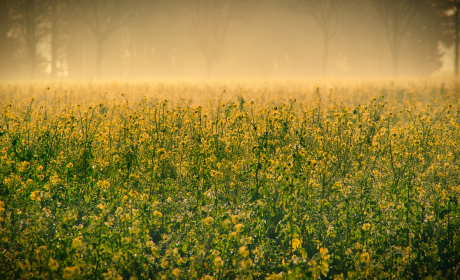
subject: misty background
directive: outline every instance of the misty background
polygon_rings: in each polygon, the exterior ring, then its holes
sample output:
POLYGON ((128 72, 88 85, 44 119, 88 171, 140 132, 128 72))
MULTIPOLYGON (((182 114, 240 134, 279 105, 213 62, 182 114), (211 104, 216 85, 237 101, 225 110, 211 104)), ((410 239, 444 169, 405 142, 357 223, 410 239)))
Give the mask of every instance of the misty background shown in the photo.
POLYGON ((0 0, 0 80, 29 79, 129 79, 274 77, 287 78, 318 77, 385 77, 430 75, 443 72, 458 76, 459 16, 460 0, 86 0, 0 0))

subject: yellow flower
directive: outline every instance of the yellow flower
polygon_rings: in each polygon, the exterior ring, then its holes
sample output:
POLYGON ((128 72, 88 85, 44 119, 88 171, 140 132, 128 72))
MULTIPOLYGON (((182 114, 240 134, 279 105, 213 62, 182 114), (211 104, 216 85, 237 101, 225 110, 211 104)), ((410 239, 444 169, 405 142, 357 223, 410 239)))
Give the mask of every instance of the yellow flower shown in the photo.
POLYGON ((178 256, 179 254, 179 252, 178 248, 174 248, 172 252, 174 256, 178 256))
POLYGON ((130 190, 129 194, 128 192, 129 196, 136 198, 138 195, 138 193, 136 191, 130 190))
POLYGON ((175 268, 172 273, 174 276, 179 277, 181 272, 181 270, 177 268, 175 268))
POLYGON ((299 248, 301 248, 301 244, 302 244, 301 240, 297 238, 294 238, 292 241, 292 249, 295 250, 299 248))
POLYGON ((54 185, 58 184, 60 181, 59 175, 56 173, 54 175, 50 177, 50 182, 54 185))
POLYGON ((246 269, 250 268, 253 264, 252 260, 249 258, 247 259, 246 259, 242 261, 241 260, 241 264, 242 268, 246 269))
POLYGON ((320 248, 320 253, 321 255, 325 255, 328 254, 328 249, 326 248, 320 248))
POLYGON ((130 214, 126 214, 122 216, 121 219, 123 222, 128 221, 130 218, 130 214))
POLYGON ((39 201, 41 200, 40 195, 38 191, 33 191, 30 196, 30 198, 34 201, 39 201))
POLYGON ((82 243, 80 239, 79 238, 75 238, 72 242, 72 248, 76 248, 80 247, 82 243))
POLYGON ((10 186, 13 182, 14 181, 10 178, 5 178, 3 183, 7 186, 10 186))
POLYGON ((272 274, 265 278, 267 280, 283 279, 283 273, 281 272, 278 274, 272 274))
POLYGON ((361 254, 360 257, 361 262, 366 263, 368 263, 370 259, 369 253, 367 252, 365 252, 361 254))
POLYGON ((30 163, 26 161, 25 161, 21 163, 19 167, 19 171, 22 172, 26 170, 30 167, 30 163))
POLYGON ((163 260, 161 264, 161 267, 164 269, 166 269, 169 265, 168 261, 164 259, 163 260))
POLYGON ((119 275, 118 274, 115 268, 111 268, 105 273, 103 273, 103 275, 105 278, 105 279, 122 280, 122 277, 119 275))
POLYGON ((48 267, 53 271, 57 270, 59 266, 59 263, 51 257, 50 258, 48 263, 48 267))
POLYGON ((156 210, 153 212, 153 215, 158 218, 161 218, 163 216, 162 213, 156 210))
POLYGON ((363 224, 362 228, 364 231, 368 231, 370 228, 370 224, 368 223, 364 223, 366 224, 363 224))
POLYGON ((244 225, 240 223, 238 224, 237 225, 236 223, 235 228, 237 232, 242 232, 244 229, 244 225))
POLYGON ((216 257, 214 260, 214 265, 218 267, 222 267, 224 263, 222 259, 220 258, 222 257, 216 257))
POLYGON ((232 215, 232 217, 231 218, 233 223, 236 224, 237 224, 239 220, 239 216, 237 215, 232 215))
POLYGON ((346 255, 349 255, 353 253, 351 249, 349 248, 347 248, 347 250, 345 252, 346 255))
POLYGON ((104 189, 110 187, 110 182, 106 180, 102 181, 101 180, 97 182, 97 186, 102 189, 104 189))
POLYGON ((250 251, 248 251, 246 246, 241 246, 238 251, 240 255, 241 255, 246 258, 247 256, 248 258, 249 252, 250 251))
POLYGON ((208 217, 204 219, 205 224, 209 226, 212 224, 213 224, 214 220, 214 218, 210 217, 208 217))
POLYGON ((63 272, 62 278, 65 279, 78 279, 79 273, 79 268, 76 266, 72 266, 74 267, 66 267, 63 272))

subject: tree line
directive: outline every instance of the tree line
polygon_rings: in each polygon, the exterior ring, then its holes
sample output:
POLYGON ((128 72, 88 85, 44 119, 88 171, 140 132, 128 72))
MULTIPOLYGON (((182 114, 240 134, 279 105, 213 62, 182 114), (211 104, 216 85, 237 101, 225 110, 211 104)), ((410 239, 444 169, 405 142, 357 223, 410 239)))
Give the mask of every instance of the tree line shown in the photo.
MULTIPOLYGON (((314 65, 305 63, 304 67, 318 67, 321 76, 330 76, 331 52, 341 51, 339 44, 348 38, 349 45, 365 49, 368 44, 366 66, 371 65, 375 60, 378 65, 384 63, 377 60, 381 53, 372 53, 375 46, 384 44, 389 54, 389 75, 399 76, 404 50, 410 47, 418 50, 411 61, 423 61, 422 67, 427 75, 440 68, 443 53, 439 48, 440 43, 447 47, 454 46, 454 73, 459 76, 460 0, 217 0, 0 0, 0 78, 5 79, 13 78, 19 75, 29 78, 46 78, 79 77, 78 73, 90 72, 93 78, 108 77, 110 68, 120 68, 119 73, 129 76, 136 76, 136 68, 143 64, 146 69, 162 60, 148 62, 148 57, 159 51, 154 46, 162 46, 161 41, 174 41, 178 48, 186 42, 199 54, 207 76, 212 76, 216 66, 229 51, 230 38, 239 38, 238 33, 259 19, 259 27, 251 30, 256 39, 260 30, 269 28, 266 22, 275 27, 281 25, 287 14, 300 18, 310 18, 309 24, 298 25, 293 22, 289 28, 299 30, 319 29, 321 33, 306 39, 321 42, 320 60, 314 65), (379 27, 374 36, 362 36, 354 40, 351 34, 374 25, 379 27), (107 67, 109 48, 113 58, 120 58, 118 66, 107 67), (243 28, 234 28, 236 22, 244 23, 243 28), (181 29, 176 26, 179 21, 186 27, 181 29)), ((164 63, 175 68, 177 48, 162 47, 167 53, 164 63)), ((261 44, 258 48, 262 51, 272 46, 261 44)), ((275 47, 277 38, 274 34, 272 38, 275 47)), ((310 52, 307 45, 303 51, 310 52)), ((346 58, 353 55, 340 54, 346 58)))

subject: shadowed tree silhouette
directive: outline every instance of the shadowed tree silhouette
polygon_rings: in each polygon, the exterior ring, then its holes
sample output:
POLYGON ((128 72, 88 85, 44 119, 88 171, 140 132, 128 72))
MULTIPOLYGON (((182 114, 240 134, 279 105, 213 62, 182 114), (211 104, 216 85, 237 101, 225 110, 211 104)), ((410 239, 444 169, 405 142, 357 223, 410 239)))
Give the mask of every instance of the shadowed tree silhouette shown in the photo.
POLYGON ((133 20, 145 14, 149 9, 148 5, 142 5, 148 2, 145 0, 68 0, 68 4, 72 7, 77 16, 86 24, 89 26, 96 39, 96 76, 100 79, 102 72, 102 66, 104 47, 105 42, 109 39, 112 34, 127 24, 131 20, 133 20))
POLYGON ((10 40, 8 34, 11 27, 11 1, 7 0, 0 0, 0 61, 2 61, 2 65, 0 65, 0 76, 5 76, 7 69, 7 65, 13 55, 10 46, 10 40))
POLYGON ((423 1, 419 0, 371 0, 374 6, 377 10, 382 20, 383 20, 386 32, 386 36, 392 58, 392 68, 393 76, 398 76, 399 72, 399 60, 402 40, 411 23, 412 19, 419 9, 420 5, 423 1))
POLYGON ((29 63, 29 77, 34 79, 37 72, 39 53, 38 55, 37 47, 39 43, 47 34, 46 17, 49 6, 46 1, 32 0, 20 0, 16 1, 11 1, 15 12, 13 18, 16 26, 18 26, 24 40, 29 63))
POLYGON ((459 77, 459 63, 460 41, 460 0, 431 0, 432 5, 437 5, 444 9, 443 10, 445 19, 445 24, 446 32, 452 41, 449 40, 447 45, 454 44, 454 68, 455 76, 459 77))
POLYGON ((209 78, 212 74, 212 68, 215 63, 221 59, 225 51, 226 41, 229 29, 229 25, 232 20, 245 18, 246 13, 251 10, 256 0, 184 0, 181 6, 188 15, 190 19, 190 34, 197 47, 203 54, 206 67, 206 74, 209 78))
POLYGON ((322 69, 322 75, 327 77, 327 67, 329 55, 329 51, 330 39, 335 35, 341 16, 342 8, 348 0, 295 0, 296 4, 293 8, 297 8, 301 12, 307 15, 312 16, 315 21, 321 29, 323 34, 323 46, 322 69))
POLYGON ((58 69, 58 61, 59 39, 59 28, 61 17, 66 8, 66 2, 62 0, 49 0, 50 6, 50 19, 51 51, 51 62, 50 60, 51 68, 51 78, 56 78, 58 69))

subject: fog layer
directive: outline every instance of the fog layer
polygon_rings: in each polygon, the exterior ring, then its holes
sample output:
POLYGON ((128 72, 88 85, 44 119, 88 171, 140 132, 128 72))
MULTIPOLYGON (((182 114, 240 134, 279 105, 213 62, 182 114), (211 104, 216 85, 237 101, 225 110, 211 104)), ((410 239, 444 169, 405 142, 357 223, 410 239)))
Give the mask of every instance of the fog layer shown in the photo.
POLYGON ((67 1, 56 0, 40 1, 29 0, 3 1, 0 50, 0 79, 125 79, 277 77, 284 78, 323 77, 374 77, 430 75, 441 68, 443 53, 440 46, 458 45, 458 28, 453 24, 457 11, 448 5, 453 1, 403 0, 322 0, 265 0, 261 1, 223 0, 118 1, 112 0, 87 1, 83 0, 67 1))

